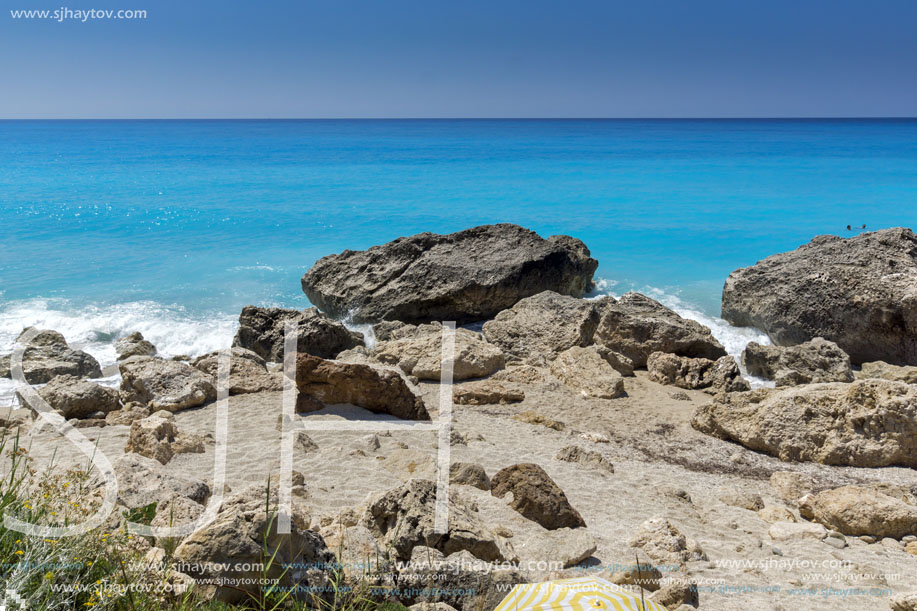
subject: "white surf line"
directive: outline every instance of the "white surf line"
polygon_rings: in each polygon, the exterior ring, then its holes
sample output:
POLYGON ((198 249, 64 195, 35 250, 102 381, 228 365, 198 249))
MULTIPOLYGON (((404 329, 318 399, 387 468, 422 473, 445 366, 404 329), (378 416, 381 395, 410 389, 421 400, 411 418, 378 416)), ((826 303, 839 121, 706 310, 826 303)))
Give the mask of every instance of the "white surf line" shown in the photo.
POLYGON ((216 416, 213 488, 204 511, 199 517, 191 522, 177 526, 156 527, 134 522, 127 522, 128 533, 156 537, 183 537, 193 534, 208 525, 216 518, 223 501, 228 441, 228 410, 231 363, 231 349, 221 350, 218 359, 216 416))

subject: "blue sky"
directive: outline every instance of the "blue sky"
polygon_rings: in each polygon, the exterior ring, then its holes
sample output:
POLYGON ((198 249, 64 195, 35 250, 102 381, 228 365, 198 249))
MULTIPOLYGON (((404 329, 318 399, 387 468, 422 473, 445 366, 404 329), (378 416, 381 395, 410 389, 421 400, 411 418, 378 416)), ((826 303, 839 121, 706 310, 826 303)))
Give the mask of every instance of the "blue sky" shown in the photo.
POLYGON ((753 2, 744 0, 487 0, 278 0, 234 2, 199 0, 4 0, 0 22, 0 118, 469 117, 718 117, 917 116, 917 2, 910 0, 809 0, 753 2), (9 9, 54 9, 147 9, 146 21, 65 21, 12 19, 9 9))

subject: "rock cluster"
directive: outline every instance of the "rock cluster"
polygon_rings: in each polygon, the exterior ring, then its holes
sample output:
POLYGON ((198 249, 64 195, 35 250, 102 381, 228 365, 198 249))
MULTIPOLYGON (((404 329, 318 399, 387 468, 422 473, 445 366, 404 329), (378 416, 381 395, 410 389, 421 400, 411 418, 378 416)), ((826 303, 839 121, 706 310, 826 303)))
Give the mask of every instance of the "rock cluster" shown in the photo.
POLYGON ((735 359, 730 356, 721 357, 715 361, 708 359, 683 357, 663 352, 654 352, 648 357, 647 368, 651 379, 662 384, 672 385, 686 389, 710 389, 714 391, 737 392, 750 390, 750 386, 742 376, 735 359))
POLYGON ((583 243, 568 236, 553 236, 547 239, 517 225, 499 224, 481 226, 447 235, 425 233, 403 238, 363 251, 346 251, 321 258, 302 278, 302 288, 311 302, 333 317, 352 317, 356 322, 395 320, 413 323, 450 320, 462 323, 488 319, 522 299, 546 290, 581 297, 592 287, 592 275, 598 264, 583 243))
MULTIPOLYGON (((43 384, 60 375, 68 375, 80 378, 98 378, 102 376, 101 368, 97 360, 87 353, 71 349, 62 334, 52 330, 41 330, 28 344, 23 351, 22 362, 23 375, 29 384, 43 384)), ((11 378, 11 355, 0 357, 0 377, 11 378)), ((31 328, 24 330, 17 340, 21 341, 23 337, 31 328)))
POLYGON ((175 423, 174 415, 170 412, 164 411, 159 411, 145 418, 133 421, 130 427, 128 443, 125 447, 125 453, 136 453, 156 460, 163 464, 167 464, 176 453, 204 453, 204 440, 201 436, 180 434, 175 423))
POLYGON ((788 347, 762 345, 755 342, 749 343, 742 355, 743 362, 750 375, 772 380, 779 386, 789 386, 822 382, 850 382, 854 379, 849 356, 834 343, 819 337, 797 345, 788 347))

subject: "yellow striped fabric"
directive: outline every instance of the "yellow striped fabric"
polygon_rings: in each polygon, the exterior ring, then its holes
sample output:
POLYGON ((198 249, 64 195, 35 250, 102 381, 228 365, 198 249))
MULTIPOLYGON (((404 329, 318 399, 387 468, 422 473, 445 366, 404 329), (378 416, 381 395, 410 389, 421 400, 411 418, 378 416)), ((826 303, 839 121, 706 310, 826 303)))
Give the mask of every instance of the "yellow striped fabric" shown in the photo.
POLYGON ((496 607, 495 611, 667 611, 663 605, 649 601, 642 603, 639 595, 635 595, 604 579, 591 577, 586 577, 533 584, 524 584, 516 585, 505 599, 496 607))

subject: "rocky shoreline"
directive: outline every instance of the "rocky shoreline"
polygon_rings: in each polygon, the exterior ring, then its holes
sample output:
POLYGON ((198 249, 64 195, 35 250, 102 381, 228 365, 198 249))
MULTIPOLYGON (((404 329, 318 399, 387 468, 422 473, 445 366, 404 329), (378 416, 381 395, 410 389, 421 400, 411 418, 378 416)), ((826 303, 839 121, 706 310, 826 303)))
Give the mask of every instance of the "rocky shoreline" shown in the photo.
MULTIPOLYGON (((356 566, 368 556, 386 559, 386 575, 400 583, 426 583, 437 570, 452 576, 435 591, 394 589, 377 596, 407 605, 435 602, 465 611, 493 608, 514 583, 594 574, 635 589, 670 609, 853 608, 917 609, 910 575, 917 574, 917 333, 917 239, 909 229, 889 229, 846 239, 825 237, 730 274, 723 291, 723 318, 762 329, 776 345, 749 344, 738 363, 708 329, 642 294, 586 299, 597 264, 583 243, 568 236, 541 237, 516 225, 492 225, 447 235, 421 234, 362 251, 324 257, 302 278, 303 289, 317 307, 302 311, 248 306, 242 311, 230 358, 228 488, 216 520, 182 540, 144 539, 145 553, 197 566, 258 559, 265 529, 266 481, 279 470, 284 326, 292 322, 298 333, 296 421, 437 422, 441 413, 442 321, 456 321, 455 346, 448 533, 433 532, 438 443, 433 432, 298 432, 295 437, 293 533, 268 537, 288 564, 356 566), (752 389, 742 371, 773 381, 774 388, 752 389), (367 336, 347 329, 341 318, 367 324, 367 336), (831 589, 862 588, 858 595, 826 595, 831 589)), ((196 520, 212 494, 218 354, 165 360, 139 333, 118 340, 119 390, 93 383, 103 372, 91 355, 72 349, 57 331, 27 329, 22 372, 40 398, 109 456, 122 483, 110 529, 117 529, 123 513, 153 506, 153 525, 196 520)), ((6 414, 0 425, 30 437, 37 464, 80 460, 75 449, 24 408, 6 414)), ((207 597, 239 603, 246 589, 203 584, 240 576, 211 569, 174 575, 207 597)), ((335 576, 326 569, 273 575, 285 586, 325 587, 335 576)), ((1 357, 0 376, 11 377, 10 357, 1 357)), ((345 567, 347 580, 364 578, 345 567)))

